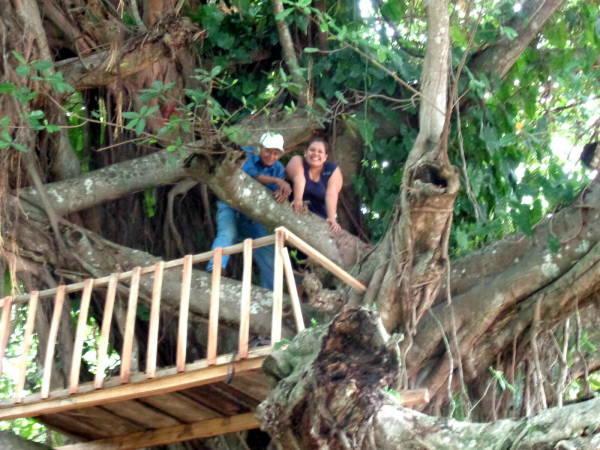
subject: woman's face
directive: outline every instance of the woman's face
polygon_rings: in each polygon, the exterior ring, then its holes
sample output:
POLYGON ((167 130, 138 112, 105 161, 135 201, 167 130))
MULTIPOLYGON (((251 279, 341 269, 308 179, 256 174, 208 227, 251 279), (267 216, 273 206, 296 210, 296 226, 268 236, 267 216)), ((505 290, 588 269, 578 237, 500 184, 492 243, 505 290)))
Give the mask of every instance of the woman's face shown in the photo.
POLYGON ((315 141, 317 142, 312 142, 306 150, 304 156, 306 160, 310 167, 322 167, 325 163, 327 159, 327 154, 325 146, 323 142, 315 141))

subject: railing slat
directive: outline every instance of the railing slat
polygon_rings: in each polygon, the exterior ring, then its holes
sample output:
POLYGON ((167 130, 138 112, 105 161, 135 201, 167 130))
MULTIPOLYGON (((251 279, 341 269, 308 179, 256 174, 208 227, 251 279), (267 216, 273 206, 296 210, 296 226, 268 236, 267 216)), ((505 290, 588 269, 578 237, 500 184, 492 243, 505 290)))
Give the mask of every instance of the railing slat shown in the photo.
POLYGON ((181 372, 185 371, 186 356, 187 350, 187 335, 188 325, 189 305, 191 288, 192 270, 192 255, 186 255, 184 258, 182 272, 181 293, 179 317, 176 361, 177 371, 181 372))
POLYGON ((129 383, 131 372, 131 363, 133 350, 133 346, 137 308, 137 304, 139 292, 139 286, 141 274, 141 267, 134 267, 130 284, 125 328, 121 361, 121 365, 120 378, 122 383, 129 383))
POLYGON ((47 341, 47 346, 43 371, 41 390, 41 398, 48 398, 50 390, 50 386, 56 340, 65 298, 66 286, 61 284, 57 289, 54 304, 54 309, 47 341))
POLYGON ((156 374, 157 353, 160 313, 160 306, 162 286, 164 267, 164 261, 159 261, 155 266, 150 316, 147 357, 146 370, 146 374, 148 378, 154 378, 156 374))
POLYGON ((277 229, 275 239, 274 274, 273 303, 272 325, 271 336, 271 345, 273 346, 281 340, 282 328, 282 313, 283 291, 283 271, 282 250, 284 243, 284 234, 281 229, 277 229))
POLYGON ((241 359, 248 358, 249 325, 250 313, 251 289, 252 265, 253 250, 252 247, 252 239, 246 239, 243 243, 243 265, 242 288, 242 292, 240 306, 240 317, 239 340, 238 352, 241 359))
POLYGON ((109 339, 118 282, 118 273, 113 273, 110 277, 105 302, 101 329, 101 333, 98 345, 98 350, 96 370, 94 385, 95 389, 99 389, 103 387, 105 372, 108 360, 108 349, 109 339))
MULTIPOLYGON (((258 248, 268 246, 273 244, 275 239, 274 235, 270 235, 253 240, 253 248, 258 248)), ((230 255, 240 253, 243 248, 243 244, 241 243, 226 247, 223 247, 223 255, 230 255)), ((212 257, 212 251, 209 251, 193 255, 193 264, 197 263, 207 261, 212 257)), ((83 281, 66 285, 66 293, 71 293, 81 291, 83 287, 83 281)), ((164 270, 183 265, 183 258, 164 262, 164 270)), ((110 276, 107 276, 94 279, 94 287, 102 287, 107 285, 109 281, 110 276)), ((28 302, 29 294, 20 294, 13 298, 13 304, 23 304, 28 302)), ((56 288, 38 291, 41 299, 54 296, 56 292, 56 288)), ((118 273, 119 281, 124 281, 130 279, 132 275, 132 271, 127 271, 118 273)), ((153 273, 155 269, 155 265, 142 267, 142 275, 146 274, 153 273)), ((0 299, 0 306, 3 305, 3 299, 0 299)))
POLYGON ((39 291, 31 291, 30 298, 27 309, 27 315, 21 353, 18 363, 18 373, 15 388, 15 403, 20 403, 23 399, 23 392, 25 384, 27 371, 28 355, 31 344, 34 329, 36 312, 39 298, 39 291))
POLYGON ((2 307, 2 316, 0 320, 0 374, 4 373, 3 372, 3 362, 11 331, 11 313, 13 302, 13 297, 4 297, 4 301, 2 307))
POLYGON ((83 283, 83 290, 81 296, 79 315, 74 343, 73 355, 71 365, 69 384, 69 393, 72 394, 78 391, 83 344, 87 328, 87 322, 90 302, 95 280, 91 279, 86 279, 83 283))
POLYGON ((360 292, 365 292, 366 288, 360 281, 353 277, 338 265, 325 256, 317 250, 302 240, 297 236, 288 230, 280 226, 276 231, 282 231, 285 235, 285 240, 306 254, 316 262, 326 269, 339 279, 360 292))
POLYGON ((303 319, 300 301, 298 294, 294 276, 293 269, 287 247, 283 247, 282 250, 283 263, 284 271, 291 300, 293 313, 298 333, 302 331, 306 328, 303 319))
POLYGON ((220 283, 222 260, 222 248, 219 247, 214 250, 213 263, 213 270, 211 280, 210 300, 209 319, 208 341, 207 348, 207 364, 212 365, 216 363, 217 353, 217 349, 219 310, 220 283))

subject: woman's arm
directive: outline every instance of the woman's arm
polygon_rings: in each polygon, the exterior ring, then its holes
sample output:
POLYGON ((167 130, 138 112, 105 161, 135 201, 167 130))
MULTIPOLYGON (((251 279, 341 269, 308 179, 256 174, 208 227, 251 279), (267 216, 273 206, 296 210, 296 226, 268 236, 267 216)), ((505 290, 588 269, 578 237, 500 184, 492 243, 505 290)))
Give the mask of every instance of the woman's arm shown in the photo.
POLYGON ((337 205, 340 191, 343 184, 343 179, 341 171, 338 166, 334 171, 329 180, 327 186, 325 198, 326 211, 327 215, 327 221, 329 224, 331 231, 336 232, 340 231, 341 227, 337 222, 337 205))
POLYGON ((294 156, 288 163, 286 169, 287 176, 291 179, 293 186, 293 199, 292 206, 295 212, 299 213, 304 211, 303 196, 306 183, 303 165, 303 158, 300 156, 294 156))

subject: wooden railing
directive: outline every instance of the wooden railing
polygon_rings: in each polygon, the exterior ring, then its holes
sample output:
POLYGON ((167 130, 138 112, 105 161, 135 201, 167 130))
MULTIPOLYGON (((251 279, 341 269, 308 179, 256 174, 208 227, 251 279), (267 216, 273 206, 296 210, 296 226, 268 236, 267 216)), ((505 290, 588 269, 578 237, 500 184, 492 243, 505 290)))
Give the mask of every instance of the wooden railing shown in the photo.
POLYGON ((275 244, 273 307, 270 346, 282 339, 282 322, 284 275, 287 283, 295 324, 298 332, 305 328, 288 250, 286 243, 300 250, 353 288, 364 292, 365 287, 326 257, 284 228, 278 228, 274 235, 252 240, 247 238, 243 243, 166 262, 160 261, 149 267, 136 267, 132 270, 41 291, 34 291, 29 294, 5 297, 0 302, 2 310, 0 321, 0 375, 3 370, 2 366, 11 333, 11 322, 17 306, 26 305, 25 323, 18 357, 13 402, 18 403, 23 402, 26 378, 35 328, 35 318, 40 302, 49 301, 53 303, 52 317, 47 336, 39 336, 46 341, 45 355, 36 358, 43 361, 40 399, 48 399, 51 389, 50 385, 58 333, 65 302, 70 295, 78 294, 80 299, 68 384, 68 394, 79 392, 81 364, 91 299, 98 288, 106 289, 100 333, 97 345, 96 371, 92 386, 97 390, 104 387, 109 355, 110 332, 120 283, 128 282, 128 292, 120 358, 120 384, 130 383, 132 378, 132 358, 135 333, 137 305, 142 277, 152 277, 152 287, 148 328, 145 374, 145 380, 157 377, 157 361, 163 276, 166 271, 181 268, 181 282, 176 351, 176 372, 185 372, 187 367, 188 324, 193 265, 214 258, 209 303, 208 333, 205 366, 218 364, 218 334, 221 273, 221 259, 223 255, 243 253, 242 289, 240 303, 239 341, 236 358, 244 359, 249 357, 249 340, 251 299, 252 255, 254 249, 275 244))

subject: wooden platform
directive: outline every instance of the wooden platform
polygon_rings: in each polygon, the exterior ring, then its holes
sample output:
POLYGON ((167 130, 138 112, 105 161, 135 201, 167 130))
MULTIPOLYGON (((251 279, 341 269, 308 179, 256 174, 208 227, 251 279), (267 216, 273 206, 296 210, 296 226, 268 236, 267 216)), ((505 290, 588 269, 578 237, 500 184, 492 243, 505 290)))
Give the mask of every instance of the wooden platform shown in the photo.
POLYGON ((211 251, 166 262, 160 261, 155 264, 38 292, 6 297, 0 300, 0 375, 4 372, 3 362, 13 329, 12 325, 17 307, 26 318, 15 363, 16 371, 13 378, 15 388, 11 399, 0 402, 0 420, 34 416, 50 427, 84 442, 63 447, 67 449, 135 449, 257 428, 258 424, 253 412, 270 390, 269 382, 261 369, 262 363, 282 337, 283 282, 287 282, 289 297, 297 331, 301 332, 305 326, 286 243, 297 248, 354 289, 364 292, 364 286, 334 263, 284 228, 278 228, 274 235, 211 251), (252 252, 265 245, 274 245, 274 280, 271 336, 266 347, 250 348, 252 252), (235 354, 218 355, 221 256, 243 252, 244 262, 240 302, 239 341, 235 354), (209 308, 205 359, 188 364, 189 307, 193 264, 207 261, 214 258, 210 295, 206 300, 209 308), (168 368, 157 367, 161 310, 163 275, 166 270, 182 270, 176 347, 170 350, 176 356, 176 366, 168 368), (91 299, 104 301, 97 344, 94 378, 93 382, 81 382, 82 378, 89 380, 90 372, 82 377, 81 367, 91 299), (147 330, 146 359, 143 372, 133 371, 133 342, 136 336, 138 299, 141 288, 140 280, 152 288, 148 293, 151 298, 147 330), (126 312, 121 349, 117 349, 121 372, 112 378, 109 369, 109 350, 114 312, 117 306, 126 312), (38 392, 27 396, 27 374, 36 333, 46 343, 45 354, 35 357, 41 363, 42 377, 38 392), (71 326, 70 313, 77 323, 73 333, 73 352, 68 362, 56 356, 58 330, 71 326), (52 366, 59 362, 70 369, 66 389, 51 389, 52 366), (35 327, 38 305, 45 301, 52 311, 51 323, 43 336, 35 327), (73 300, 78 302, 79 310, 67 309, 73 300))
POLYGON ((131 449, 201 438, 259 427, 253 413, 254 409, 267 395, 271 386, 268 379, 260 368, 271 347, 266 347, 250 351, 247 359, 232 362, 233 355, 220 355, 215 366, 207 366, 205 361, 187 366, 185 373, 178 373, 175 368, 159 370, 155 379, 146 379, 144 374, 132 374, 131 384, 119 384, 119 379, 107 380, 102 390, 95 390, 92 383, 80 385, 80 393, 69 395, 68 390, 53 391, 48 399, 41 400, 37 394, 26 397, 21 405, 5 402, 0 405, 0 420, 21 417, 35 417, 53 429, 81 441, 92 441, 62 447, 66 449, 131 449))

